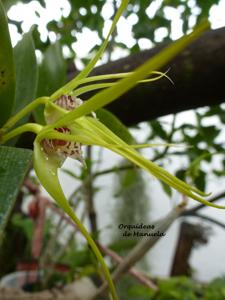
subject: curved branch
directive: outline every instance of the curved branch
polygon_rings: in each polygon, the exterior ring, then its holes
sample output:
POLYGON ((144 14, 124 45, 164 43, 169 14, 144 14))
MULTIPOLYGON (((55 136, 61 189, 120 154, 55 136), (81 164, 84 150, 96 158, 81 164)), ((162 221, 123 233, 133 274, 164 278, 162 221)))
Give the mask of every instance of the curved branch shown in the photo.
MULTIPOLYGON (((195 214, 201 209, 206 207, 208 207, 202 204, 198 204, 200 205, 194 207, 194 208, 189 209, 183 212, 182 211, 182 216, 191 216, 195 214)), ((213 197, 212 196, 210 200, 209 198, 209 202, 212 202, 213 203, 219 200, 223 200, 221 199, 225 198, 225 191, 222 192, 213 197)))
MULTIPOLYGON (((211 30, 207 32, 172 61, 169 65, 164 67, 162 72, 170 68, 169 75, 176 85, 174 87, 165 77, 151 84, 139 85, 108 106, 109 110, 119 117, 126 125, 132 125, 142 121, 153 119, 165 115, 199 107, 216 105, 225 101, 224 77, 225 63, 225 28, 221 28, 216 30, 211 30)), ((152 49, 143 51, 98 67, 94 69, 92 75, 96 75, 110 73, 127 72, 132 70, 162 49, 166 45, 162 45, 152 49)), ((84 99, 88 99, 91 93, 84 95, 84 99)), ((70 77, 75 75, 70 73, 70 77)))
POLYGON ((200 218, 207 221, 217 225, 218 226, 223 227, 221 228, 225 229, 225 224, 215 219, 205 215, 195 213, 191 215, 191 216, 200 218))

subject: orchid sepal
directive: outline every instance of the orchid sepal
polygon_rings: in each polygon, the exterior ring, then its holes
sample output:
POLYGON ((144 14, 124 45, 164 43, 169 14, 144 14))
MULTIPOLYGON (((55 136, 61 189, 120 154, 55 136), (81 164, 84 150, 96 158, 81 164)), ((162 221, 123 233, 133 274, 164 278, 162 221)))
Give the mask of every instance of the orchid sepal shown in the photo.
POLYGON ((61 166, 62 163, 58 156, 48 156, 44 150, 41 146, 39 134, 34 141, 34 169, 39 180, 42 185, 50 195, 56 202, 64 211, 74 222, 77 226, 85 238, 92 249, 98 260, 101 265, 103 271, 106 279, 109 285, 112 296, 114 300, 118 300, 117 294, 113 283, 107 266, 99 250, 94 241, 86 229, 80 221, 72 209, 67 200, 63 192, 58 176, 58 170, 61 166))

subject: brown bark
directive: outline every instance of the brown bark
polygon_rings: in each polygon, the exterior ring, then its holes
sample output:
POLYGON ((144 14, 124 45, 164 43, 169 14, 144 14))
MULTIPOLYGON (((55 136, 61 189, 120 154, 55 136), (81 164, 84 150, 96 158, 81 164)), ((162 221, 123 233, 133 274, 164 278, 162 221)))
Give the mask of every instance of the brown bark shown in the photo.
POLYGON ((206 228, 198 224, 199 225, 194 225, 186 222, 182 222, 180 227, 180 231, 179 235, 175 254, 171 271, 171 276, 178 276, 183 275, 190 276, 191 274, 191 268, 189 264, 189 259, 191 255, 191 253, 196 244, 205 244, 207 243, 206 232, 206 228))
MULTIPOLYGON (((175 84, 174 86, 165 78, 151 84, 139 85, 108 106, 109 110, 119 117, 125 124, 130 125, 143 121, 152 119, 169 114, 200 107, 216 105, 225 101, 224 75, 225 69, 225 28, 221 28, 216 30, 211 30, 207 32, 161 70, 165 71, 170 68, 169 75, 175 84)), ((127 72, 132 70, 160 51, 166 45, 161 45, 153 49, 140 52, 96 68, 91 75, 122 72, 127 72)), ((88 99, 91 94, 87 94, 82 98, 88 99)))

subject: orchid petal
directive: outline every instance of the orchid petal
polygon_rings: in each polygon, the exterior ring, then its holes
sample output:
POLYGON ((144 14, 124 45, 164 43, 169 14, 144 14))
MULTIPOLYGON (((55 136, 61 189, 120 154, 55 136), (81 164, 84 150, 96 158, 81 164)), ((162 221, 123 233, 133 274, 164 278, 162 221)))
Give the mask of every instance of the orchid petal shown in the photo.
MULTIPOLYGON (((75 90, 73 93, 70 93, 74 96, 79 96, 83 94, 97 89, 101 89, 110 87, 116 84, 118 82, 107 82, 103 83, 97 83, 85 86, 75 90)), ((172 82, 170 78, 165 74, 167 73, 156 72, 160 74, 159 75, 154 77, 139 81, 137 82, 140 83, 147 83, 152 82, 158 80, 163 77, 165 77, 172 82)), ((129 75, 121 76, 120 78, 126 77, 130 75, 128 74, 130 73, 123 73, 129 75)), ((131 72, 130 74, 132 74, 131 72)))
POLYGON ((133 145, 128 145, 104 125, 96 119, 89 117, 83 117, 78 119, 71 126, 70 124, 71 135, 66 135, 62 133, 54 132, 49 131, 49 132, 44 133, 45 138, 55 138, 64 140, 69 141, 74 141, 89 145, 96 145, 107 148, 112 151, 124 157, 132 162, 138 166, 144 169, 149 173, 156 177, 160 180, 169 185, 181 193, 193 199, 206 205, 222 209, 225 209, 225 206, 217 205, 208 201, 200 196, 207 196, 207 194, 194 187, 189 185, 171 174, 159 166, 143 157, 134 149, 133 145))
POLYGON ((109 285, 112 296, 114 300, 118 299, 114 285, 107 267, 101 254, 95 243, 83 225, 77 217, 72 209, 69 204, 63 192, 57 175, 59 166, 61 168, 61 161, 57 155, 47 155, 44 151, 40 144, 41 140, 41 132, 36 138, 34 144, 34 168, 37 175, 41 183, 46 190, 75 223, 79 229, 86 239, 96 256, 98 260, 101 264, 105 277, 109 285))

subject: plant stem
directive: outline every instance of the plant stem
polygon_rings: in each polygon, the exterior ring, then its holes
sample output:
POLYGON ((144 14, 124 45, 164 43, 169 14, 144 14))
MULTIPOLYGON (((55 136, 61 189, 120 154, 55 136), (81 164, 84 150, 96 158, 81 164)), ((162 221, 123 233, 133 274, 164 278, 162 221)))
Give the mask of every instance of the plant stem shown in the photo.
MULTIPOLYGON (((195 206, 195 207, 185 211, 182 214, 182 216, 191 216, 193 215, 198 211, 203 208, 205 208, 205 205, 201 204, 197 206, 195 206)), ((224 191, 219 194, 215 196, 208 200, 209 202, 213 203, 219 200, 222 200, 222 198, 225 198, 225 191, 224 191)))
POLYGON ((42 130, 43 126, 35 123, 29 123, 25 124, 1 136, 0 137, 0 143, 4 143, 12 138, 25 132, 32 132, 36 134, 37 134, 42 130))
MULTIPOLYGON (((173 136, 175 132, 175 126, 176 118, 176 114, 173 115, 173 119, 172 121, 170 133, 169 132, 168 138, 166 142, 169 144, 172 143, 173 136)), ((163 151, 154 157, 152 161, 154 161, 158 160, 162 158, 164 158, 164 157, 167 153, 169 149, 169 146, 166 146, 164 150, 165 151, 163 151)))
MULTIPOLYGON (((117 29, 116 29, 112 32, 111 39, 111 40, 108 45, 108 49, 107 54, 108 52, 108 58, 107 62, 110 62, 112 58, 112 56, 111 58, 114 46, 115 38, 117 34, 117 29)), ((113 0, 113 8, 114 12, 111 18, 113 20, 115 17, 117 9, 116 4, 116 0, 113 0)))
POLYGON ((4 131, 5 132, 13 126, 21 119, 27 114, 33 110, 38 106, 42 104, 46 104, 46 103, 49 99, 49 97, 40 97, 33 101, 29 104, 26 106, 15 115, 10 118, 1 129, 1 131, 4 135, 4 131))
POLYGON ((200 218, 207 221, 217 225, 218 226, 223 227, 221 228, 225 229, 225 224, 219 221, 214 219, 214 218, 204 215, 196 213, 192 214, 191 216, 200 218))
POLYGON ((64 209, 64 210, 74 222, 76 224, 80 231, 86 239, 91 248, 96 256, 97 259, 101 265, 102 268, 105 276, 106 276, 107 283, 106 286, 109 286, 110 290, 113 300, 118 300, 117 294, 109 271, 107 266, 103 258, 101 253, 96 244, 86 229, 81 222, 77 217, 71 208, 68 205, 68 209, 64 209))
MULTIPOLYGON (((146 286, 147 286, 155 290, 158 288, 149 278, 135 269, 133 268, 132 267, 129 271, 130 274, 139 281, 146 286)), ((48 201, 48 206, 55 212, 63 218, 68 224, 72 225, 75 229, 75 233, 72 233, 69 239, 70 241, 76 232, 77 230, 79 231, 78 227, 74 223, 73 221, 58 208, 52 203, 53 202, 48 201)), ((98 245, 101 250, 108 256, 112 258, 115 262, 121 263, 124 259, 121 257, 115 252, 105 246, 104 246, 98 242, 98 245)), ((60 252, 60 254, 59 257, 61 254, 60 252)))
POLYGON ((101 171, 95 172, 93 175, 94 178, 100 176, 105 175, 116 172, 129 170, 130 169, 137 168, 139 167, 132 164, 128 164, 126 165, 117 167, 117 166, 110 168, 105 169, 101 171))
MULTIPOLYGON (((157 285, 144 274, 138 271, 134 268, 133 267, 128 270, 129 274, 131 275, 140 282, 146 286, 154 290, 158 290, 158 289, 157 285)), ((108 248, 98 243, 99 246, 102 251, 107 255, 112 258, 115 262, 120 263, 121 263, 125 260, 115 252, 108 248)))

